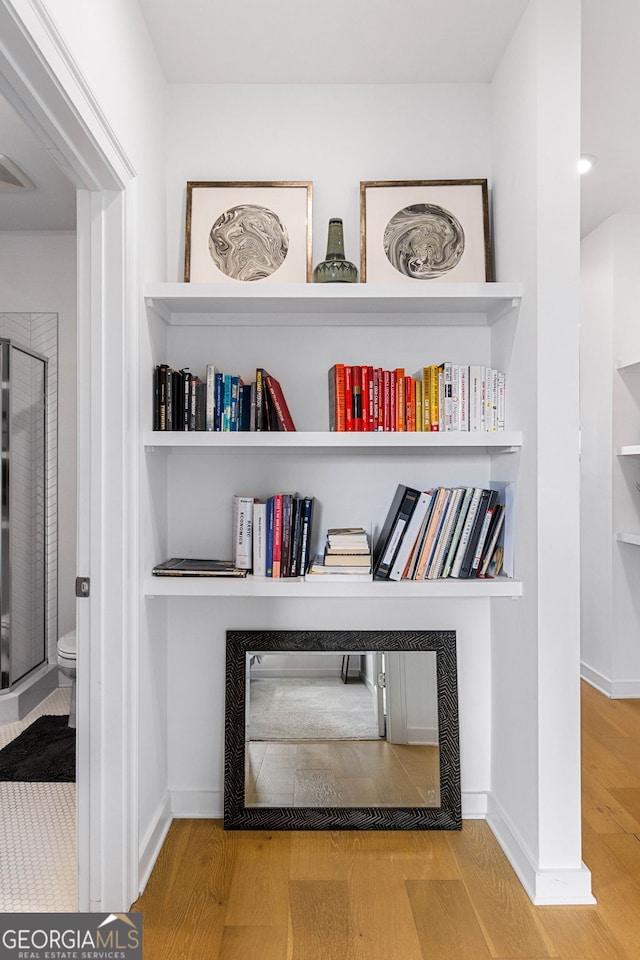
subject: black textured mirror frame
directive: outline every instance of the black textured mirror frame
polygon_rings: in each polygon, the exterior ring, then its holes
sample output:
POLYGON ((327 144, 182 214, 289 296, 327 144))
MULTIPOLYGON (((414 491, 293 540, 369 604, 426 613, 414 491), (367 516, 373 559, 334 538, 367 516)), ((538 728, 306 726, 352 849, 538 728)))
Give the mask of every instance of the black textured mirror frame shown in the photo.
POLYGON ((461 804, 456 642, 455 631, 430 630, 414 631, 290 631, 227 631, 226 668, 224 794, 224 829, 405 830, 457 830, 461 828, 461 804), (441 805, 437 807, 252 807, 245 805, 245 751, 246 665, 248 652, 378 652, 389 651, 436 652, 441 805))

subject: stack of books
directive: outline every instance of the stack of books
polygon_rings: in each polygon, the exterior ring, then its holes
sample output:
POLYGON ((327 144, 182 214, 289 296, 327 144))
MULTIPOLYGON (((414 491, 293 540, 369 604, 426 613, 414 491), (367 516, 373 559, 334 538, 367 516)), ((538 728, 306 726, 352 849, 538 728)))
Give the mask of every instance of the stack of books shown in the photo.
POLYGON ((423 492, 399 483, 375 548, 373 558, 373 576, 375 580, 421 580, 451 578, 460 579, 494 577, 500 573, 503 555, 502 541, 505 517, 505 505, 499 502, 498 490, 467 487, 450 488, 442 487, 423 492))
POLYGON ((471 432, 502 432, 505 428, 505 374, 499 370, 481 365, 457 364, 447 361, 435 365, 425 366, 413 376, 406 374, 403 367, 388 370, 375 366, 335 364, 328 372, 330 430, 351 432, 388 431, 471 432))
POLYGON ((236 567, 250 571, 256 576, 278 579, 300 577, 305 574, 309 564, 314 502, 314 498, 290 493, 278 493, 265 500, 260 500, 251 496, 234 495, 232 519, 233 537, 233 562, 236 567))
POLYGON ((372 580, 371 564, 372 558, 369 535, 363 527, 346 527, 344 528, 330 528, 327 532, 324 555, 316 555, 305 578, 308 582, 334 582, 338 581, 349 582, 364 582, 372 580))
POLYGON ((263 368, 256 368, 254 379, 245 383, 239 375, 220 372, 214 364, 208 364, 202 377, 192 373, 188 367, 176 371, 167 364, 158 364, 154 372, 154 430, 167 431, 203 431, 226 432, 249 431, 296 431, 280 382, 263 368))

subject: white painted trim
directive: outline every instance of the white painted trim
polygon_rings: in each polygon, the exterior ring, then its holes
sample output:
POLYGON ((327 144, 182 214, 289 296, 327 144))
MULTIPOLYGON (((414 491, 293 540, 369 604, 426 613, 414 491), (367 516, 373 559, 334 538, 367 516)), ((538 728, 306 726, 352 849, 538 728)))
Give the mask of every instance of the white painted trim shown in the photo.
POLYGON ((407 743, 410 745, 438 746, 439 742, 439 736, 437 727, 419 727, 407 726, 407 743))
POLYGON ((173 819, 170 806, 170 799, 167 794, 152 820, 151 825, 141 843, 138 857, 139 867, 139 894, 143 892, 165 840, 173 819))
POLYGON ((137 249, 134 171, 47 12, 41 0, 0 0, 0 90, 64 169, 79 190, 78 203, 78 340, 78 571, 91 577, 91 598, 77 603, 78 661, 78 785, 77 794, 78 908, 83 911, 126 911, 138 893, 137 780, 137 623, 129 586, 136 574, 136 500, 138 435, 135 416, 137 361, 137 249))
POLYGON ((208 818, 219 819, 223 817, 223 790, 171 790, 170 795, 170 805, 173 816, 178 819, 187 818, 208 818))
POLYGON ((640 698, 640 679, 632 680, 613 680, 605 676, 585 663, 581 661, 581 678, 610 699, 635 699, 640 698))
POLYGON ((485 792, 479 792, 463 791, 461 798, 462 819, 486 819, 488 804, 488 794, 485 792))
POLYGON ((489 795, 488 811, 486 819, 493 833, 523 886, 534 905, 572 905, 597 903, 591 891, 591 873, 584 864, 575 869, 545 870, 539 869, 531 852, 493 796, 489 795))

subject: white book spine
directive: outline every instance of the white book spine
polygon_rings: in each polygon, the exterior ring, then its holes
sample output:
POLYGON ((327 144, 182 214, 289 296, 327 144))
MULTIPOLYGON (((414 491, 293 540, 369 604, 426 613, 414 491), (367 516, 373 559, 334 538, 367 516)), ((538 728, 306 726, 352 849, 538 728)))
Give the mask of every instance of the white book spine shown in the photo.
POLYGON ((497 408, 498 386, 498 379, 499 373, 497 369, 492 369, 491 388, 491 432, 497 432, 497 408))
POLYGON ((491 388, 492 382, 492 369, 489 367, 483 367, 483 374, 482 392, 483 400, 483 426, 482 428, 484 432, 490 432, 491 428, 492 408, 491 388))
POLYGON ((443 423, 441 427, 445 432, 450 432, 456 429, 454 425, 453 381, 453 364, 445 361, 442 365, 442 388, 443 398, 442 402, 443 408, 442 417, 443 423))
POLYGON ((253 558, 252 533, 253 505, 253 498, 234 494, 233 501, 233 557, 234 565, 241 569, 251 569, 253 558))
POLYGON ((258 501, 253 506, 252 538, 253 562, 253 572, 254 576, 266 576, 266 503, 258 501))
POLYGON ((478 365, 471 365, 469 368, 469 430, 472 432, 482 432, 483 428, 483 367, 478 365))
POLYGON ((439 430, 441 433, 444 429, 444 378, 443 371, 439 369, 438 374, 438 418, 439 430))
POLYGON ((459 401, 458 405, 459 419, 459 431, 469 432, 469 365, 460 365, 458 368, 458 389, 459 401))
POLYGON ((451 430, 457 432, 460 428, 459 393, 459 366, 453 363, 452 368, 451 401, 452 405, 451 418, 451 430))
POLYGON ((505 393, 505 375, 503 372, 499 372, 497 382, 497 431, 502 433, 505 429, 505 402, 506 398, 505 393))

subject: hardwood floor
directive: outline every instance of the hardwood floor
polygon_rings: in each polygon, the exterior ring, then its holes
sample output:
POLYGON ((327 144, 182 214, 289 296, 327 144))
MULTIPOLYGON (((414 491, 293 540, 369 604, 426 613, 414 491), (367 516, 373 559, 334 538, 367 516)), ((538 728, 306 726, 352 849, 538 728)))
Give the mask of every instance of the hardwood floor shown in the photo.
POLYGON ((596 906, 533 907, 484 821, 465 821, 462 832, 224 832, 218 820, 175 820, 146 889, 131 909, 143 911, 144 955, 151 960, 484 960, 489 957, 504 960, 636 960, 640 955, 640 701, 611 701, 583 684, 583 856, 592 873, 596 906))
POLYGON ((315 807, 394 806, 440 806, 438 747, 423 745, 400 745, 378 740, 296 742, 282 741, 274 742, 252 741, 247 744, 245 763, 245 801, 248 806, 311 806, 315 807))

